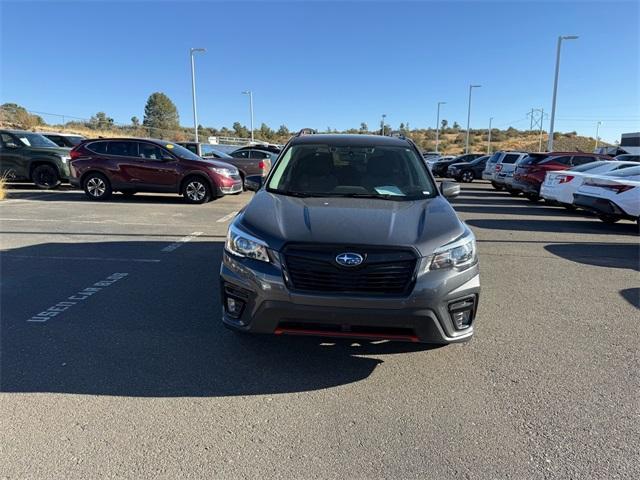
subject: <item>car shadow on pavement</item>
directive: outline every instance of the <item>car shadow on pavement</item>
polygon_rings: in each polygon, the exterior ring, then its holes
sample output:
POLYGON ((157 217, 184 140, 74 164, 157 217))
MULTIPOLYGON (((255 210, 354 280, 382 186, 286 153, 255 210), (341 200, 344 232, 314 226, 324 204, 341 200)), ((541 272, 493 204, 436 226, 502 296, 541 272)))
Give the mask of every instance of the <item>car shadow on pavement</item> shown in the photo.
POLYGON ((192 241, 169 253, 163 253, 166 242, 146 241, 84 243, 51 243, 5 250, 0 256, 2 271, 0 325, 0 392, 39 392, 150 397, 251 395, 309 391, 353 383, 367 378, 383 360, 371 356, 425 351, 436 347, 409 343, 327 339, 307 337, 249 336, 228 331, 221 324, 218 271, 223 247, 223 242, 192 241), (118 272, 126 276, 79 301, 84 291, 118 272), (45 322, 28 321, 51 307, 63 310, 45 322), (66 308, 61 302, 75 302, 66 308))
POLYGON ((20 188, 22 189, 8 189, 8 200, 22 200, 52 202, 66 201, 75 202, 86 202, 106 204, 113 203, 125 204, 129 203, 138 204, 144 203, 151 204, 185 204, 184 200, 182 196, 177 194, 160 194, 140 193, 133 196, 126 196, 117 192, 113 193, 110 199, 98 202, 91 201, 81 190, 75 190, 70 188, 45 190, 20 188))
POLYGON ((498 215, 504 214, 513 215, 530 215, 537 216, 560 217, 577 216, 584 217, 583 212, 578 213, 574 212, 563 211, 564 209, 537 207, 539 208, 524 205, 520 206, 502 206, 497 204, 482 206, 470 206, 453 204, 454 209, 458 212, 498 215))
POLYGON ((631 288, 625 289, 620 291, 620 295, 628 302, 633 306, 638 309, 640 309, 640 286, 635 288, 631 288))
POLYGON ((570 233, 599 234, 609 234, 638 236, 638 228, 637 224, 623 221, 612 225, 603 223, 599 220, 586 218, 579 220, 570 217, 566 220, 562 220, 518 219, 472 219, 466 220, 466 223, 474 227, 497 230, 525 231, 526 232, 550 232, 557 233, 561 232, 570 233))
POLYGON ((602 267, 628 269, 640 271, 640 247, 636 244, 612 243, 555 243, 555 244, 544 245, 544 249, 553 254, 558 256, 578 263, 602 267))

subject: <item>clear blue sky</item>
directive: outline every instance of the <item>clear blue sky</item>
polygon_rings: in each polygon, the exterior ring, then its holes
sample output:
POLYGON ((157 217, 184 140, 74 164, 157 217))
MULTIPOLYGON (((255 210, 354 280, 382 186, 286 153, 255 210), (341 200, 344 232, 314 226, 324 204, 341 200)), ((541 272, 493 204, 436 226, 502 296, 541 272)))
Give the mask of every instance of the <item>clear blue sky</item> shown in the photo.
POLYGON ((192 124, 188 47, 207 47, 207 53, 197 57, 199 123, 208 126, 230 126, 236 119, 248 125, 248 100, 239 93, 246 89, 254 90, 256 125, 265 122, 275 129, 282 123, 294 130, 306 126, 321 129, 358 127, 361 121, 374 128, 384 112, 392 127, 408 121, 411 127, 435 126, 436 101, 447 101, 440 117, 466 124, 467 89, 470 82, 483 85, 474 94, 471 127, 485 128, 491 115, 495 126, 529 127, 525 114, 532 107, 550 110, 556 42, 558 34, 578 34, 581 39, 564 43, 558 102, 557 129, 595 136, 595 121, 602 120, 601 136, 609 142, 618 139, 621 132, 640 131, 638 2, 418 2, 290 3, 260 2, 107 2, 1 2, 1 69, 0 102, 16 102, 30 109, 86 118, 102 110, 119 122, 128 123, 134 114, 141 119, 148 94, 162 90, 177 104, 183 126, 192 124))

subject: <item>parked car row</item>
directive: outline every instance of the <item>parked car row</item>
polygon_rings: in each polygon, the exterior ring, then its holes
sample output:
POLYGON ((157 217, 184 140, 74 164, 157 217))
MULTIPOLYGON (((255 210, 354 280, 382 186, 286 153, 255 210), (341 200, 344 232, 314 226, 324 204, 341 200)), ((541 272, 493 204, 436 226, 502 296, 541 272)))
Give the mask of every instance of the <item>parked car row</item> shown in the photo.
POLYGON ((189 142, 177 143, 154 139, 112 138, 87 139, 81 136, 61 133, 40 133, 18 130, 0 130, 0 175, 11 180, 33 182, 40 188, 54 188, 67 181, 72 185, 82 188, 91 200, 107 200, 115 190, 129 196, 139 192, 168 192, 182 194, 188 203, 202 203, 222 195, 238 193, 244 189, 244 181, 247 176, 255 175, 266 176, 279 152, 279 147, 272 145, 253 145, 236 148, 229 155, 211 144, 189 142))

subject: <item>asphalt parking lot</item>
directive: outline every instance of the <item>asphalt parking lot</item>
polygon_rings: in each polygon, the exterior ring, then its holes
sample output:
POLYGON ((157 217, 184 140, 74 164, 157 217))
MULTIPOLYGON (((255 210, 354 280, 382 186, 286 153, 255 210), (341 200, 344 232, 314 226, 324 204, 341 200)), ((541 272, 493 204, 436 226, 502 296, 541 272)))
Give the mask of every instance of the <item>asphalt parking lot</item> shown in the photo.
POLYGON ((69 190, 46 192, 28 188, 11 189, 9 200, 0 203, 1 249, 0 478, 367 478, 638 478, 640 467, 639 247, 637 226, 629 221, 609 226, 591 217, 511 197, 478 182, 463 186, 463 194, 452 203, 477 235, 481 260, 482 293, 475 337, 470 343, 437 348, 399 343, 338 341, 311 338, 238 336, 221 327, 217 273, 228 222, 252 195, 229 196, 203 206, 185 205, 178 196, 138 195, 128 200, 117 194, 108 203, 88 203, 82 192, 69 190))

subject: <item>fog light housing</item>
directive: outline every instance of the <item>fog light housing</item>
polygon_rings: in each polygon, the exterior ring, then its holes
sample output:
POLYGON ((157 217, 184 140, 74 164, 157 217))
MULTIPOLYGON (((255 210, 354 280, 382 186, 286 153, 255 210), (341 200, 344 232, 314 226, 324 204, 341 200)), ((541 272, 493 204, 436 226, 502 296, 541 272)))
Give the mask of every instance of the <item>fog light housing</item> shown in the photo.
POLYGON ((449 314, 456 330, 463 330, 470 327, 475 315, 476 299, 472 297, 450 303, 449 306, 449 314))
POLYGON ((231 285, 227 283, 225 283, 222 290, 223 296, 223 307, 226 314, 233 319, 239 319, 243 312, 249 297, 249 292, 243 289, 231 285))

